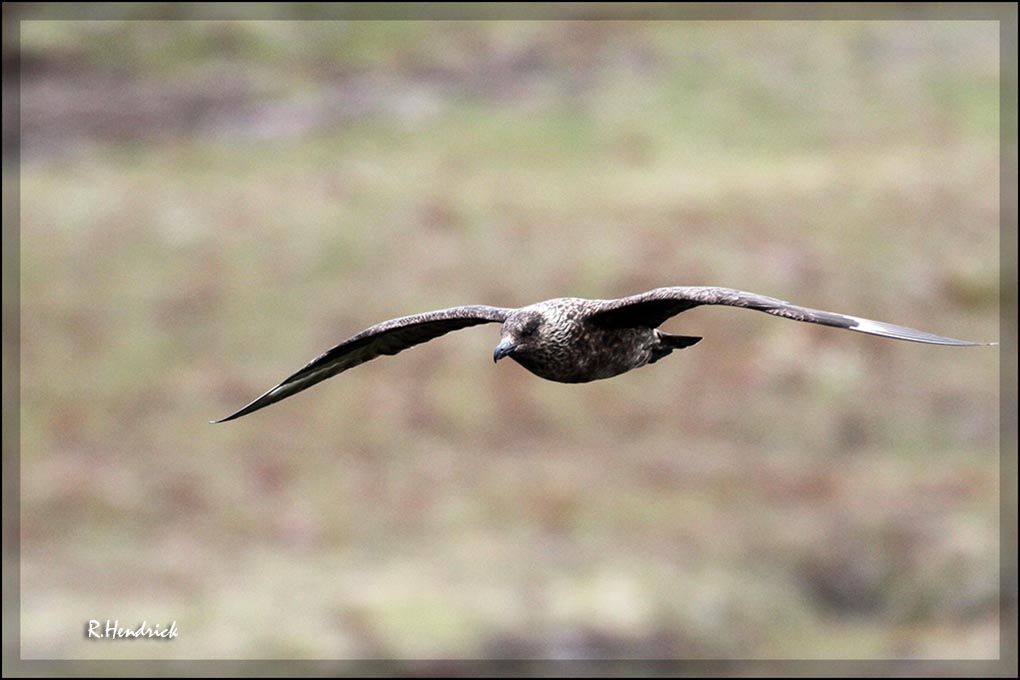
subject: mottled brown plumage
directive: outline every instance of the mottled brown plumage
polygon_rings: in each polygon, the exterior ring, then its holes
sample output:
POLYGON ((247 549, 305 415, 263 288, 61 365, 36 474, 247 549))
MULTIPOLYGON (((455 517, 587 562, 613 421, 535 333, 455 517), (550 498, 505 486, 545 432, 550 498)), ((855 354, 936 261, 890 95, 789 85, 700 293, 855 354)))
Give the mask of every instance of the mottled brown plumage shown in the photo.
POLYGON ((901 326, 794 305, 778 299, 731 289, 712 287, 666 287, 615 300, 591 300, 576 298, 558 298, 515 309, 480 306, 464 306, 398 318, 374 326, 335 346, 244 407, 216 423, 235 419, 281 400, 330 377, 382 355, 391 355, 458 329, 485 323, 502 323, 501 340, 493 354, 494 362, 508 356, 537 376, 557 382, 578 383, 612 377, 663 358, 671 352, 697 343, 701 337, 669 335, 657 329, 666 319, 700 305, 723 305, 747 308, 798 321, 820 324, 874 335, 929 344, 968 346, 985 344, 952 339, 901 326))

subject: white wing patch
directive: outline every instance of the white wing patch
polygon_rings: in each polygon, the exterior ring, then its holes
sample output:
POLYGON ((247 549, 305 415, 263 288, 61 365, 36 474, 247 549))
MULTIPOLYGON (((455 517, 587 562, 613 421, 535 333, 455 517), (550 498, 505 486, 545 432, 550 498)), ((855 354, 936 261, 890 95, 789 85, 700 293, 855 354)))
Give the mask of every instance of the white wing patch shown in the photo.
POLYGON ((940 336, 915 329, 853 316, 845 315, 849 319, 856 323, 848 329, 859 332, 874 335, 910 341, 932 344, 960 346, 982 346, 995 345, 999 343, 981 343, 966 341, 940 336))

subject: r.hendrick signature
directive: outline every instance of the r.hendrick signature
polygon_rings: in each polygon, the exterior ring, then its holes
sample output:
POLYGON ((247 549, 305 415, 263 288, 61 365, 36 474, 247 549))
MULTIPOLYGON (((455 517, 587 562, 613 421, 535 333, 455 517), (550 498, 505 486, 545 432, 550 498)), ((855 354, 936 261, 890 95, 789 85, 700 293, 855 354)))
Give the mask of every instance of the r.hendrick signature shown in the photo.
POLYGON ((98 620, 88 620, 86 635, 86 639, 160 639, 169 640, 178 637, 179 633, 175 620, 167 627, 163 627, 157 624, 151 626, 145 621, 135 628, 119 627, 119 620, 112 620, 106 619, 105 626, 98 620))

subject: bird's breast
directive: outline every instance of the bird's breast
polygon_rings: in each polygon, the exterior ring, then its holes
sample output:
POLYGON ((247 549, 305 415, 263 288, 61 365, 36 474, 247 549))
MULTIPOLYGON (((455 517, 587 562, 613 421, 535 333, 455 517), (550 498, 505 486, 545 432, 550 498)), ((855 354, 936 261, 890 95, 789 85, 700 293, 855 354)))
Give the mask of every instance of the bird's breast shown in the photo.
POLYGON ((651 356, 650 348, 655 344, 654 332, 650 329, 627 328, 621 329, 606 329, 581 322, 560 324, 546 336, 541 346, 511 355, 514 360, 535 375, 552 381, 568 383, 581 383, 615 376, 646 364, 651 356))

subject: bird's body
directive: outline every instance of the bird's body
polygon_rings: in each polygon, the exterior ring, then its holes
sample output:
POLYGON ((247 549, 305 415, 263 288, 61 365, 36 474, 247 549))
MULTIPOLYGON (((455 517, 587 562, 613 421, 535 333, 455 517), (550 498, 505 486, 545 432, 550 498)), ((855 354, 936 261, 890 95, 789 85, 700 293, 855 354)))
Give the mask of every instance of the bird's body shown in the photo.
POLYGON ((605 301, 576 298, 559 298, 545 301, 514 311, 504 323, 505 334, 514 337, 515 350, 505 354, 535 375, 551 381, 567 383, 581 383, 613 377, 655 361, 669 354, 676 346, 670 344, 667 338, 675 338, 648 326, 607 327, 591 321, 590 311, 605 301), (530 343, 529 352, 521 347, 529 343, 528 322, 533 319, 540 320, 537 329, 548 329, 541 337, 541 342, 530 343))
POLYGON ((929 344, 964 346, 986 344, 953 339, 901 326, 794 305, 778 299, 726 288, 710 287, 667 287, 624 298, 609 300, 591 300, 579 298, 555 298, 516 309, 477 305, 445 309, 391 320, 373 326, 332 348, 235 413, 217 422, 235 419, 286 398, 332 376, 382 355, 391 355, 454 330, 484 323, 501 323, 501 339, 493 354, 494 361, 508 356, 535 375, 555 382, 580 383, 612 377, 659 360, 676 350, 698 343, 701 337, 670 335, 657 329, 669 317, 700 305, 723 305, 753 309, 784 318, 841 328, 874 335, 929 344))

